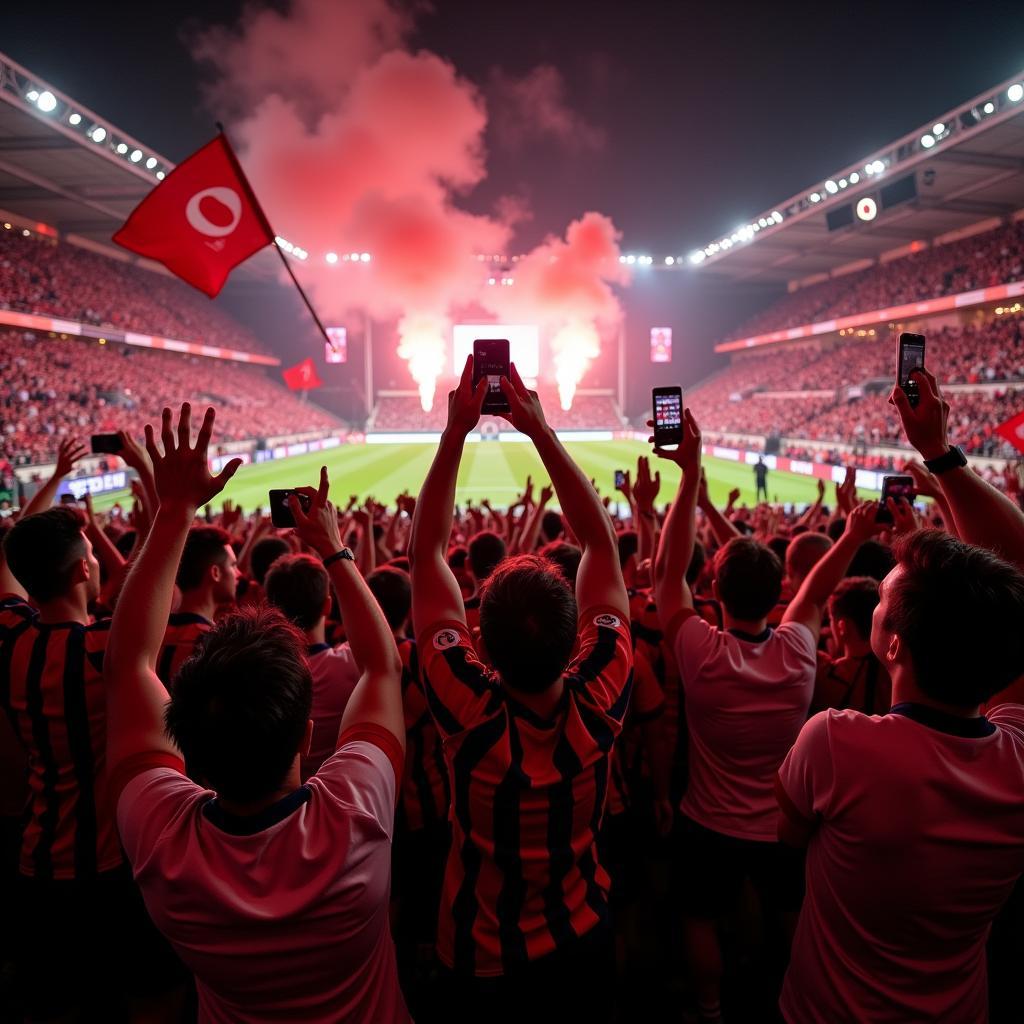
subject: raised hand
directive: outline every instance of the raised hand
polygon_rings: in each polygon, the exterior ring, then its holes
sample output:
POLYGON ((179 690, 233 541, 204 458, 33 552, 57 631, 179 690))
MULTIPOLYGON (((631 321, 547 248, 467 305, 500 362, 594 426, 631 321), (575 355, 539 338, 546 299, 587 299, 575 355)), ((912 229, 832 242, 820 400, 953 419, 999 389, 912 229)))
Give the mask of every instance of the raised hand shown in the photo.
POLYGON ((522 496, 524 505, 529 506, 533 504, 533 491, 534 485, 532 479, 532 475, 528 475, 525 488, 522 496))
POLYGON ((554 487, 549 483, 541 488, 539 498, 539 504, 543 506, 547 505, 551 500, 554 495, 554 487))
POLYGON ((163 410, 161 429, 162 453, 157 445, 152 424, 145 427, 146 448, 152 464, 157 493, 162 505, 187 510, 193 514, 220 492, 242 464, 241 458, 232 459, 216 477, 210 474, 208 450, 216 414, 212 407, 207 410, 194 447, 190 445, 191 427, 191 405, 186 402, 181 406, 177 428, 177 437, 172 429, 172 413, 168 407, 163 410))
POLYGON ((487 378, 483 376, 474 390, 472 381, 473 375, 473 355, 468 355, 458 386, 448 394, 448 428, 463 438, 469 434, 478 423, 488 386, 487 378))
POLYGON ((949 450, 948 425, 949 404, 943 399, 935 378, 929 371, 921 368, 913 370, 911 376, 916 378, 920 397, 916 407, 912 407, 902 387, 895 387, 890 397, 900 416, 908 441, 926 460, 940 458, 949 450))
POLYGON ((846 519, 844 533, 861 542, 869 539, 884 528, 884 524, 878 524, 877 519, 878 502, 867 501, 853 507, 846 519))
POLYGON ((622 483, 615 489, 623 494, 627 501, 632 505, 633 497, 633 491, 630 472, 629 470, 625 470, 622 475, 623 477, 622 483))
POLYGON ((637 462, 637 478, 633 491, 637 504, 638 509, 646 511, 653 510, 654 502, 660 490, 660 470, 652 476, 649 461, 646 456, 639 456, 637 462))
POLYGON ((817 487, 818 501, 819 503, 823 501, 825 496, 825 481, 820 478, 817 481, 817 487))
POLYGON ((938 480, 929 470, 916 460, 909 460, 904 467, 904 471, 913 477, 915 484, 915 490, 920 495, 936 499, 943 496, 938 480))
MULTIPOLYGON (((304 511, 298 496, 292 495, 288 500, 295 522, 295 533, 306 544, 314 549, 324 558, 344 548, 340 534, 336 509, 328 499, 329 483, 326 466, 321 466, 318 488, 304 487, 295 489, 309 499, 309 508, 304 511)), ((360 510, 355 513, 356 517, 372 523, 372 518, 367 511, 360 510)))
POLYGON ((907 499, 888 497, 885 505, 892 516, 893 523, 892 530, 893 534, 898 535, 914 532, 920 528, 914 509, 907 499))
POLYGON ((127 430, 122 430, 117 433, 121 443, 121 451, 119 455, 126 464, 140 473, 146 472, 151 473, 152 467, 146 451, 131 435, 127 430))
POLYGON ((547 427, 541 403, 536 392, 527 390, 513 362, 510 367, 510 378, 502 378, 501 387, 510 407, 509 413, 502 414, 518 431, 535 440, 547 427))
POLYGON ((59 442, 58 453, 54 475, 58 478, 63 478, 70 472, 76 462, 88 454, 88 449, 77 438, 67 437, 59 442))
MULTIPOLYGON (((686 408, 683 413, 683 433, 682 440, 676 449, 666 449, 655 446, 653 451, 656 456, 673 462, 680 466, 684 473, 691 472, 697 472, 701 463, 701 436, 700 429, 690 409, 686 408)), ((654 440, 653 434, 649 439, 652 444, 654 440)))

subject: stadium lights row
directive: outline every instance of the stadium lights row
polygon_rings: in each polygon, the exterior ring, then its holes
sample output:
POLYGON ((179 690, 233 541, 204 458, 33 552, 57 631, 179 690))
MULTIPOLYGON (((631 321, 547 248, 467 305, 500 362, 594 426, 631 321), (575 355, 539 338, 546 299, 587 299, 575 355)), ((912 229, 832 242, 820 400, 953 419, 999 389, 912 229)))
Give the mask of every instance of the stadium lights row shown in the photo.
MULTIPOLYGON (((136 147, 131 147, 123 141, 114 145, 105 126, 96 123, 89 128, 83 128, 84 120, 82 114, 66 105, 64 112, 66 121, 69 126, 80 129, 84 135, 96 144, 107 142, 113 152, 125 157, 133 164, 143 163, 147 170, 154 173, 154 177, 158 180, 165 179, 165 171, 160 166, 160 160, 154 155, 147 156, 142 150, 136 147)), ((55 113, 60 105, 56 96, 48 89, 40 90, 33 88, 26 91, 25 98, 32 103, 43 113, 49 115, 55 113)))
MULTIPOLYGON (((786 217, 801 213, 810 205, 815 205, 862 181, 885 173, 891 162, 884 159, 874 159, 864 165, 863 172, 856 169, 837 179, 829 179, 782 213, 777 210, 739 228, 731 234, 689 254, 690 264, 698 265, 706 259, 741 243, 750 242, 762 230, 782 223, 786 217)), ((930 131, 924 133, 917 142, 922 149, 929 150, 950 136, 957 125, 937 121, 930 131)), ((979 123, 983 118, 996 113, 999 95, 960 114, 960 120, 967 126, 979 123)), ((1024 84, 1018 82, 1007 86, 1004 99, 1012 104, 1020 103, 1024 98, 1024 84)))

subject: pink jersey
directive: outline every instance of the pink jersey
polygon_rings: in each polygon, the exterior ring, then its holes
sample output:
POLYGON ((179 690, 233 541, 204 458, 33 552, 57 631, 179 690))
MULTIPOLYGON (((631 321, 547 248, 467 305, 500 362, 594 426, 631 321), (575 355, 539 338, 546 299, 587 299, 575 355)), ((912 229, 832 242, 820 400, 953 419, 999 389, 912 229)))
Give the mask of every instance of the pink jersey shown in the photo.
POLYGON ((789 623, 755 637, 717 629, 692 611, 677 631, 675 647, 684 694, 689 742, 689 784, 679 807, 682 813, 706 828, 730 836, 758 841, 776 841, 778 809, 773 790, 775 775, 805 721, 813 693, 816 673, 816 645, 811 631, 801 624, 789 623))
POLYGON ((404 1024, 410 1019, 399 988, 388 916, 391 841, 401 754, 398 742, 385 729, 363 725, 347 731, 336 753, 303 786, 257 815, 240 819, 223 811, 214 795, 169 766, 167 755, 146 755, 118 777, 128 776, 116 808, 122 840, 151 917, 195 975, 201 1023, 293 1021, 404 1024))
POLYGON ((822 712, 808 722, 779 772, 778 792, 783 814, 814 829, 805 860, 807 888, 781 999, 782 1013, 789 1024, 927 1021, 976 1022, 988 1020, 985 945, 991 922, 1024 869, 1024 706, 1002 705, 987 718, 962 719, 920 705, 898 704, 885 716, 869 716, 851 710, 822 712))

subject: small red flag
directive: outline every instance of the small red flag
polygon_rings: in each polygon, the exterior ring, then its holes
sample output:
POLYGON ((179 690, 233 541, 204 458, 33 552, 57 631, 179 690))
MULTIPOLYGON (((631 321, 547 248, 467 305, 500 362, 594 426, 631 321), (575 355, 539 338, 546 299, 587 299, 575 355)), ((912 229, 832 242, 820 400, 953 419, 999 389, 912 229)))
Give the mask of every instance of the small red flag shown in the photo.
POLYGON ((322 386, 322 381, 318 375, 312 358, 308 358, 294 366, 287 368, 283 371, 283 379, 290 390, 306 390, 322 386))
POLYGON ((233 269, 275 238, 224 136, 220 135, 172 170, 165 180, 156 186, 130 215, 123 227, 113 237, 113 241, 129 250, 163 264, 176 275, 213 298, 218 294, 233 269))
POLYGON ((1016 447, 1019 451, 1024 452, 1024 411, 1018 414, 995 428, 996 433, 1016 447))

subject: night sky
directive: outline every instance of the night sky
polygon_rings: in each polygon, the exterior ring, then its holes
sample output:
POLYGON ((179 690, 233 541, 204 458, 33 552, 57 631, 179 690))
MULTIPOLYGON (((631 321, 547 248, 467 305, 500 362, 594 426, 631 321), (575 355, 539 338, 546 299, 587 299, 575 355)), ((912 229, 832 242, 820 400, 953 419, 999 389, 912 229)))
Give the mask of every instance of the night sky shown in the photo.
MULTIPOLYGON (((478 0, 436 0, 418 19, 413 45, 447 57, 488 95, 496 71, 518 76, 538 64, 553 64, 565 79, 567 104, 604 139, 598 150, 541 143, 509 150, 490 140, 489 178, 462 202, 472 210, 489 210, 497 196, 512 192, 527 196, 534 213, 517 238, 524 250, 589 208, 608 213, 623 232, 623 248, 660 254, 684 254, 1024 67, 1024 21, 1019 3, 708 4, 668 2, 573 3, 532 0, 482 3, 478 0)), ((180 160, 212 134, 211 115, 201 107, 196 69, 182 38, 186 25, 236 21, 241 4, 193 1, 166 4, 92 3, 6 4, 0 20, 0 49, 173 160, 180 160)), ((694 312, 701 336, 732 325, 703 308, 694 312)), ((692 299, 690 283, 662 273, 661 281, 692 299)))

